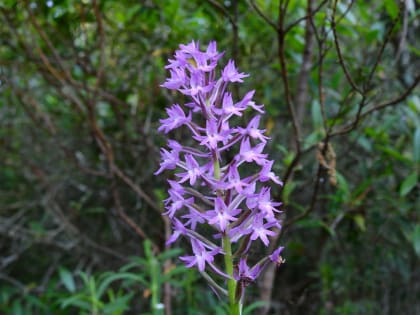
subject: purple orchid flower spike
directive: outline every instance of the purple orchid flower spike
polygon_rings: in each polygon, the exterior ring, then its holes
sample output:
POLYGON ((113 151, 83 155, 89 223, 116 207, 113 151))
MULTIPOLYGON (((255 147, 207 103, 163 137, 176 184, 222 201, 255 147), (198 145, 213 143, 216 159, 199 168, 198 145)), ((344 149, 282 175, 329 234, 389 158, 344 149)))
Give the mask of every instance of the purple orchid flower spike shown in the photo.
POLYGON ((187 235, 187 229, 178 219, 174 218, 172 219, 173 227, 173 232, 169 238, 166 242, 167 247, 168 246, 173 243, 178 239, 180 235, 187 235))
POLYGON ((260 121, 261 116, 257 115, 251 120, 246 128, 240 128, 242 127, 237 128, 239 133, 244 136, 247 135, 253 139, 257 139, 261 141, 261 142, 265 142, 270 138, 264 135, 265 130, 258 129, 258 128, 260 121))
POLYGON ((154 174, 157 175, 161 173, 166 169, 173 170, 176 168, 177 164, 179 161, 179 152, 173 151, 169 152, 169 151, 163 148, 161 148, 161 153, 162 161, 160 167, 154 174))
POLYGON ((241 193, 249 184, 246 180, 242 179, 241 178, 237 167, 235 163, 229 167, 229 170, 227 174, 228 176, 228 182, 226 188, 230 189, 234 188, 235 189, 237 193, 241 193))
POLYGON ((206 134, 202 136, 194 136, 194 139, 200 141, 200 145, 204 145, 208 147, 210 150, 214 150, 218 148, 217 147, 218 143, 223 141, 225 138, 224 133, 226 132, 220 132, 218 129, 217 121, 213 120, 207 120, 206 125, 206 134))
POLYGON ((285 262, 285 261, 280 255, 284 248, 283 246, 282 246, 278 248, 269 256, 270 260, 278 265, 279 265, 285 262))
POLYGON ((186 154, 185 159, 185 166, 182 167, 187 171, 182 173, 179 173, 176 175, 182 178, 179 181, 179 183, 182 183, 188 180, 189 180, 190 185, 194 185, 198 177, 199 177, 203 174, 203 170, 195 159, 192 154, 186 154))
POLYGON ((166 133, 187 123, 191 121, 191 112, 186 116, 183 110, 178 104, 174 104, 172 107, 167 109, 168 118, 164 119, 161 120, 161 127, 157 130, 162 131, 162 130, 166 133))
POLYGON ((222 198, 216 196, 215 205, 215 209, 207 211, 207 215, 208 223, 215 226, 222 232, 224 232, 230 223, 238 219, 234 216, 240 213, 241 209, 236 209, 229 211, 228 207, 225 204, 222 198))
POLYGON ((196 239, 192 238, 191 241, 192 248, 194 255, 192 256, 181 256, 180 259, 185 262, 187 267, 197 266, 197 267, 200 272, 204 272, 207 263, 211 269, 219 275, 228 278, 230 277, 224 273, 213 264, 214 256, 221 253, 221 248, 215 248, 211 250, 206 250, 205 246, 201 242, 196 239))
POLYGON ((267 246, 269 245, 269 241, 268 236, 274 236, 275 234, 276 233, 269 229, 277 225, 276 222, 272 222, 264 223, 264 215, 258 214, 254 219, 252 223, 249 228, 249 233, 251 233, 251 240, 253 240, 260 239, 266 247, 267 246))
POLYGON ((238 266, 238 270, 236 274, 234 274, 234 278, 238 281, 242 281, 243 282, 247 285, 252 282, 256 280, 262 270, 261 269, 259 265, 257 265, 251 268, 247 265, 247 261, 244 257, 240 259, 238 266))
POLYGON ((251 247, 257 244, 268 246, 272 238, 281 227, 278 219, 281 203, 272 199, 270 185, 283 185, 280 179, 273 171, 273 162, 264 151, 269 138, 265 133, 265 129, 260 128, 264 106, 256 104, 253 98, 255 94, 254 90, 245 93, 242 99, 235 101, 230 89, 231 84, 241 83, 249 75, 238 70, 233 60, 229 60, 225 66, 219 67, 220 60, 224 53, 218 51, 216 42, 212 41, 205 50, 201 50, 199 41, 180 46, 166 67, 170 75, 161 87, 180 92, 186 99, 186 104, 174 104, 166 110, 167 117, 160 120, 159 131, 169 135, 174 129, 183 128, 190 133, 189 144, 182 144, 174 140, 168 140, 167 149, 161 148, 162 163, 154 174, 158 175, 167 170, 173 171, 176 180, 167 180, 170 186, 169 196, 164 202, 167 216, 172 220, 173 232, 166 244, 172 244, 182 237, 190 241, 193 254, 180 257, 187 267, 196 267, 213 288, 219 293, 229 295, 230 315, 239 315, 246 286, 257 278, 267 264, 272 263, 279 265, 284 262, 280 255, 283 247, 279 248, 252 267, 248 266, 247 257, 251 247), (248 111, 251 119, 246 126, 234 125, 239 117, 248 117, 248 111), (227 290, 223 289, 218 283, 227 283, 227 290))
POLYGON ((270 196, 270 188, 266 187, 264 187, 260 192, 260 193, 253 198, 249 198, 246 203, 248 207, 252 209, 257 208, 259 209, 261 214, 269 221, 276 221, 275 216, 275 212, 279 212, 280 211, 275 208, 281 205, 281 203, 279 202, 275 202, 271 201, 270 196))
POLYGON ((249 163, 254 162, 260 165, 261 165, 265 164, 267 160, 265 159, 268 155, 260 153, 264 150, 265 142, 260 143, 255 146, 256 147, 251 147, 250 140, 247 136, 242 142, 240 148, 240 150, 238 158, 240 162, 238 163, 247 162, 249 163))
POLYGON ((243 73, 239 73, 235 65, 233 60, 229 60, 228 64, 225 67, 222 72, 222 77, 225 82, 243 82, 243 80, 242 79, 249 76, 248 74, 243 73))
POLYGON ((169 216, 172 219, 176 212, 184 207, 185 207, 194 203, 194 198, 192 197, 185 199, 178 191, 170 188, 169 193, 170 197, 164 201, 167 206, 167 210, 164 214, 169 216))
POLYGON ((247 108, 245 107, 238 106, 238 104, 233 104, 232 94, 228 92, 223 95, 222 107, 221 109, 217 108, 214 109, 215 113, 225 116, 225 120, 229 119, 232 115, 241 116, 242 116, 242 112, 247 108))
POLYGON ((261 182, 265 182, 269 180, 270 180, 277 184, 282 186, 284 184, 283 183, 279 178, 279 177, 274 174, 275 173, 271 171, 274 161, 267 161, 263 166, 259 174, 259 179, 261 182))

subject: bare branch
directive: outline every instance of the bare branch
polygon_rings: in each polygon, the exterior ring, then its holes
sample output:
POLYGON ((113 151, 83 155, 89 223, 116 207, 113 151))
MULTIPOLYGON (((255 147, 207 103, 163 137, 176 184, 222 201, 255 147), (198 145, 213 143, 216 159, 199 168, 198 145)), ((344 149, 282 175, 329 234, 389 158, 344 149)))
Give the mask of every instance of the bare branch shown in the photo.
POLYGON ((105 35, 102 16, 98 6, 97 0, 93 0, 92 5, 93 3, 94 12, 96 19, 98 32, 99 34, 99 51, 100 55, 99 60, 99 65, 96 78, 95 95, 98 91, 104 78, 105 72, 104 74, 105 54, 105 35))
POLYGON ((375 59, 375 62, 368 76, 364 89, 367 91, 370 87, 373 76, 382 58, 382 56, 386 46, 390 40, 392 34, 402 15, 404 5, 404 1, 400 1, 400 8, 398 14, 393 21, 386 34, 381 46, 375 59))
POLYGON ((155 251, 158 251, 158 247, 152 240, 144 231, 144 230, 131 219, 124 210, 121 201, 117 186, 115 181, 114 180, 111 186, 112 194, 115 206, 118 214, 125 223, 134 230, 136 234, 145 240, 149 239, 151 243, 154 248, 155 251))
POLYGON ((232 17, 227 9, 220 3, 214 0, 205 0, 212 5, 218 10, 224 14, 228 19, 232 26, 234 26, 234 28, 237 28, 237 26, 236 22, 233 17, 232 17))
POLYGON ((278 26, 268 17, 267 17, 255 3, 255 1, 251 0, 249 0, 249 2, 258 15, 269 25, 277 32, 278 30, 278 26))
POLYGON ((361 121, 361 120, 374 112, 384 109, 388 107, 397 105, 406 99, 413 91, 420 82, 420 74, 415 77, 415 78, 411 85, 401 94, 393 99, 382 103, 375 106, 356 116, 354 120, 350 123, 335 131, 331 133, 331 138, 339 135, 343 135, 348 133, 355 129, 355 128, 361 121))
MULTIPOLYGON (((338 38, 336 27, 337 23, 335 18, 336 14, 338 0, 334 0, 333 6, 332 17, 331 26, 333 34, 335 47, 336 47, 336 50, 339 61, 339 63, 343 71, 348 82, 354 90, 361 94, 363 94, 362 90, 355 84, 345 63, 344 60, 338 38)), ((351 6, 353 2, 351 2, 349 6, 350 7, 351 6)))
MULTIPOLYGON (((311 12, 304 16, 300 18, 299 18, 290 24, 286 27, 284 32, 287 33, 293 28, 298 25, 299 25, 299 23, 307 19, 309 19, 313 20, 313 16, 329 1, 327 0, 323 0, 315 9, 311 10, 311 12)), ((311 5, 312 7, 312 4, 311 5)))
POLYGON ((135 183, 128 177, 115 165, 113 165, 113 171, 118 178, 119 178, 143 199, 144 199, 149 206, 153 209, 161 214, 162 212, 161 208, 142 190, 140 186, 135 183))

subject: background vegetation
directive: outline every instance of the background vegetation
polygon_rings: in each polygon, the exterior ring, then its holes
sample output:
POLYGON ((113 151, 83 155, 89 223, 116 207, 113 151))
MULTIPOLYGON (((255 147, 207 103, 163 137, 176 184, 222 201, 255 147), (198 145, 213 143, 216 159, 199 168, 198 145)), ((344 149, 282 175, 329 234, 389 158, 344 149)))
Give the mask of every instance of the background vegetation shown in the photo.
MULTIPOLYGON (((183 268, 177 258, 184 245, 180 240, 172 251, 163 245, 170 232, 170 225, 161 214, 166 191, 164 176, 155 177, 159 156, 159 147, 166 141, 156 130, 166 106, 182 99, 159 88, 166 75, 164 64, 179 44, 199 40, 204 46, 213 38, 226 53, 225 59, 234 58, 241 70, 252 75, 235 93, 240 96, 249 89, 256 89, 256 100, 266 105, 265 127, 272 139, 269 145, 270 157, 276 160, 275 170, 287 184, 274 194, 284 205, 282 233, 275 238, 274 245, 284 244, 286 264, 279 269, 269 268, 260 281, 250 287, 247 304, 260 301, 247 310, 248 314, 420 314, 420 173, 420 1, 271 0, 141 1, 60 0, 40 1, 0 0, 0 314, 223 314, 222 304, 194 271, 183 268)), ((266 250, 255 249, 255 256, 266 250)))

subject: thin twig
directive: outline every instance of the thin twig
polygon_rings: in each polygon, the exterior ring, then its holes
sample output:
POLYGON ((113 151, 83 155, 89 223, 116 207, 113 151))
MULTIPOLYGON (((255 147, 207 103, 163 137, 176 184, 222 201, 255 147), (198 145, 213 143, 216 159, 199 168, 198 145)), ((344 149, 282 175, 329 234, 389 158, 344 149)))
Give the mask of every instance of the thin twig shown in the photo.
POLYGON ((150 240, 151 243, 155 251, 158 251, 158 247, 139 225, 136 224, 127 214, 124 210, 121 201, 120 197, 115 180, 113 180, 111 187, 114 204, 116 208, 118 214, 124 222, 134 230, 136 234, 140 236, 143 240, 150 240))
POLYGON ((361 120, 374 112, 384 109, 388 107, 396 105, 400 103, 406 99, 412 92, 420 82, 420 73, 414 80, 412 84, 401 94, 393 99, 382 103, 375 106, 358 115, 352 122, 335 131, 331 133, 331 137, 333 137, 346 134, 353 130, 360 122, 361 120))
POLYGON ((102 16, 98 6, 97 0, 93 0, 92 3, 94 10, 95 18, 96 16, 97 27, 99 35, 99 54, 100 52, 99 60, 99 64, 97 72, 95 90, 95 95, 98 93, 99 89, 104 78, 105 51, 105 35, 102 16))
POLYGON ((141 187, 134 182, 127 176, 114 164, 113 165, 113 171, 118 178, 119 178, 128 186, 142 198, 150 207, 156 211, 161 214, 162 213, 162 209, 150 198, 148 194, 145 193, 141 187))
POLYGON ((387 32, 381 46, 375 59, 375 62, 368 76, 368 78, 366 82, 364 87, 365 91, 369 90, 373 76, 379 64, 382 59, 382 56, 386 46, 390 40, 392 34, 402 15, 404 5, 404 1, 400 1, 400 8, 398 14, 392 22, 392 23, 387 32))
POLYGON ((277 32, 278 31, 278 27, 274 21, 273 21, 263 13, 259 7, 255 4, 255 1, 251 0, 249 0, 249 2, 258 15, 270 26, 277 32))
POLYGON ((308 14, 298 19, 291 23, 285 28, 284 32, 287 33, 301 22, 307 19, 309 19, 313 20, 313 16, 329 1, 327 0, 323 0, 315 9, 311 10, 311 13, 306 13, 308 14))
POLYGON ((28 0, 25 0, 25 2, 32 26, 34 27, 36 31, 44 41, 47 45, 49 49, 52 53, 56 62, 60 66, 61 70, 65 76, 66 80, 73 81, 72 77, 68 71, 66 66, 65 66, 63 61, 54 46, 51 41, 42 28, 38 23, 29 4, 28 0))
POLYGON ((214 0, 205 0, 212 5, 218 10, 224 14, 228 19, 232 26, 238 27, 237 26, 236 22, 234 19, 230 14, 228 10, 220 3, 214 0))
MULTIPOLYGON (((337 54, 339 61, 339 63, 343 71, 348 82, 354 90, 361 94, 363 94, 363 93, 359 87, 355 84, 345 63, 344 60, 338 38, 336 27, 337 23, 335 17, 337 8, 337 4, 338 0, 334 0, 333 4, 332 15, 331 26, 333 34, 334 42, 337 54)), ((353 3, 352 1, 350 5, 353 3)))

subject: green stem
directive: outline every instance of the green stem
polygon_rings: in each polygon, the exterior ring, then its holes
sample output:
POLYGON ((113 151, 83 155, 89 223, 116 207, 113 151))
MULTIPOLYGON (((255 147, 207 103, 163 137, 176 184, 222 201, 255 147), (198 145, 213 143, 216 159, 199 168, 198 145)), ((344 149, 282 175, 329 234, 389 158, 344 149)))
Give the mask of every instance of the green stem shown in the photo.
MULTIPOLYGON (((239 301, 236 301, 236 289, 237 283, 233 276, 233 258, 232 254, 231 241, 227 234, 222 238, 223 247, 225 254, 224 258, 225 264, 225 269, 226 273, 229 277, 228 282, 228 291, 229 303, 230 315, 241 315, 242 311, 241 306, 239 301)), ((216 152, 213 152, 213 156, 214 176, 216 180, 220 179, 220 164, 216 156, 216 152)))
POLYGON ((163 305, 160 301, 160 284, 161 286, 160 279, 161 275, 159 262, 152 252, 152 246, 150 242, 146 241, 144 246, 147 259, 148 267, 150 273, 150 277, 151 283, 150 282, 151 298, 151 307, 153 315, 163 315, 163 305))
POLYGON ((216 159, 215 158, 214 165, 214 175, 215 179, 218 179, 216 180, 220 179, 220 165, 218 160, 216 159))
POLYGON ((230 311, 230 315, 241 315, 241 306, 239 302, 240 301, 236 301, 235 292, 236 294, 236 288, 237 284, 235 279, 233 277, 233 259, 230 239, 227 235, 223 237, 223 248, 225 252, 225 256, 224 256, 226 272, 229 276, 228 283, 228 291, 230 311))

